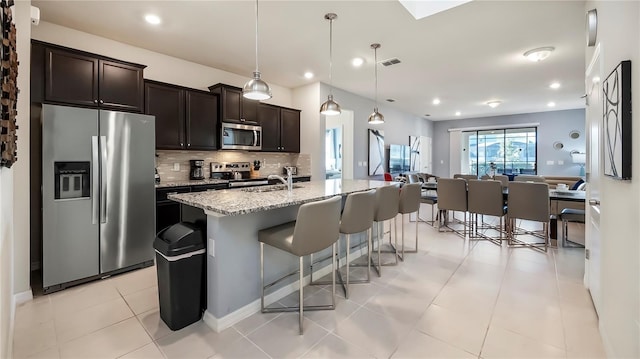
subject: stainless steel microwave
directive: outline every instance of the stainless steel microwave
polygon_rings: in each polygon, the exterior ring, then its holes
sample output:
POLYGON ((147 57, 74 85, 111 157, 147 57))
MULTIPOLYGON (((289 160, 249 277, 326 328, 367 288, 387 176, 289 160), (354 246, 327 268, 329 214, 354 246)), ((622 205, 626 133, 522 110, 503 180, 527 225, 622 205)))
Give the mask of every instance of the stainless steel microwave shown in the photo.
POLYGON ((262 130, 261 126, 230 123, 223 122, 221 130, 221 149, 242 150, 261 150, 261 140, 262 130))

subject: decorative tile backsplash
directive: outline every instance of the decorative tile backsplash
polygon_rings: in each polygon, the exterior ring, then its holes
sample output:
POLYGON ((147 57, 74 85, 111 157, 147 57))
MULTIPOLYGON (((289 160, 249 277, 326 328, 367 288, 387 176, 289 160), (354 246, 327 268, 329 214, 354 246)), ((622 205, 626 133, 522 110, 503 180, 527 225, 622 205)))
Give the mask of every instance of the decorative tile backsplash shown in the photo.
POLYGON ((162 182, 171 181, 181 181, 189 179, 189 160, 205 160, 204 174, 205 178, 210 178, 210 162, 252 162, 259 159, 262 162, 260 170, 260 176, 265 177, 271 174, 282 174, 282 167, 292 165, 298 167, 298 174, 303 176, 311 174, 311 156, 307 154, 273 153, 252 152, 240 151, 188 151, 156 150, 156 167, 162 182), (179 164, 179 170, 174 172, 174 164, 179 164))

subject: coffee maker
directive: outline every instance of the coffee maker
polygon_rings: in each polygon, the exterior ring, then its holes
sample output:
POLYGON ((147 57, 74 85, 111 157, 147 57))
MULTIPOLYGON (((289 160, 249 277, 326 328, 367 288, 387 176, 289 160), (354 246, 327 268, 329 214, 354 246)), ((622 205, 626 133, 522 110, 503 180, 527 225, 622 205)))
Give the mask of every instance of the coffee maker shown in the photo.
POLYGON ((204 179, 204 170, 203 172, 204 161, 202 160, 190 160, 190 177, 189 175, 190 180, 200 180, 204 179))

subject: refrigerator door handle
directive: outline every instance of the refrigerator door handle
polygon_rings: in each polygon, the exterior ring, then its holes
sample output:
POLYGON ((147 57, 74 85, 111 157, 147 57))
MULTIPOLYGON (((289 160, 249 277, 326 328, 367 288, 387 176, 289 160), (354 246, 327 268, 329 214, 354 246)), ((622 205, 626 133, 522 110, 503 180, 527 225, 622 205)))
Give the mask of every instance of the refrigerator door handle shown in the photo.
POLYGON ((99 160, 99 151, 98 136, 91 136, 91 145, 92 150, 91 154, 92 158, 92 164, 91 185, 92 191, 91 195, 92 199, 92 224, 98 224, 99 210, 99 205, 100 201, 99 199, 100 193, 99 189, 100 185, 100 181, 99 179, 100 175, 99 160))
POLYGON ((101 166, 100 181, 100 200, 100 223, 107 223, 107 186, 106 182, 107 172, 107 157, 106 136, 100 136, 100 162, 101 166))

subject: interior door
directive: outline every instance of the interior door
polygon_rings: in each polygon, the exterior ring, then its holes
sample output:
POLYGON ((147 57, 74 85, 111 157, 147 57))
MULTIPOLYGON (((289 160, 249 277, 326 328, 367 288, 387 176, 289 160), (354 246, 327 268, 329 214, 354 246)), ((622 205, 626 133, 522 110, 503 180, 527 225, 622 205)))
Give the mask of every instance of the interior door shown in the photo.
POLYGON ((433 174, 432 159, 432 137, 421 136, 420 143, 420 167, 419 172, 433 174))
POLYGON ((602 90, 601 86, 602 70, 601 48, 598 44, 586 72, 585 81, 585 88, 587 97, 586 116, 587 144, 586 179, 588 183, 586 197, 589 202, 585 205, 586 211, 586 250, 585 283, 590 292, 596 310, 599 314, 601 307, 601 250, 600 219, 601 215, 599 182, 600 184, 602 152, 601 136, 602 116, 603 112, 602 105, 602 90))

